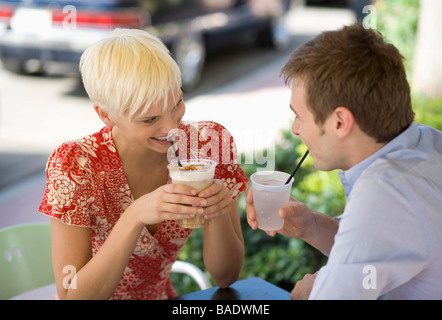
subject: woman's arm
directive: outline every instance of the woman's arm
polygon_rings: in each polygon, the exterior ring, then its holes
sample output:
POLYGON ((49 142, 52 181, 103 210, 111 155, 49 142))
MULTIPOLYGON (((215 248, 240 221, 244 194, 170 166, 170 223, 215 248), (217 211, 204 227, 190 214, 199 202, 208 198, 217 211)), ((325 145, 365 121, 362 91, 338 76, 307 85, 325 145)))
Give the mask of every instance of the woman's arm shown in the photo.
POLYGON ((202 192, 199 196, 207 199, 207 204, 204 210, 204 215, 211 220, 210 225, 204 229, 204 247, 203 252, 205 265, 217 285, 224 289, 237 280, 242 266, 244 255, 244 243, 241 229, 237 203, 231 197, 227 189, 222 183, 218 181, 208 189, 202 192))
POLYGON ((89 228, 65 225, 60 220, 51 219, 52 247, 53 267, 59 299, 109 299, 112 295, 120 280, 143 226, 134 222, 128 215, 123 214, 96 255, 92 257, 91 233, 89 228), (68 278, 72 279, 75 273, 76 278, 74 282, 75 286, 68 287, 68 278), (63 269, 67 266, 73 271, 69 274, 63 273, 63 269))
POLYGON ((59 299, 109 299, 112 295, 120 280, 142 230, 146 225, 159 223, 165 220, 173 220, 193 217, 201 208, 197 207, 202 199, 195 197, 191 187, 170 184, 161 187, 154 191, 141 197, 132 203, 121 216, 102 246, 94 256, 92 256, 91 234, 89 228, 66 225, 56 219, 51 219, 52 248, 53 267, 59 299), (72 272, 63 274, 63 270, 67 265, 69 270, 75 270, 76 279, 70 289, 67 284, 68 280, 73 276, 72 272))

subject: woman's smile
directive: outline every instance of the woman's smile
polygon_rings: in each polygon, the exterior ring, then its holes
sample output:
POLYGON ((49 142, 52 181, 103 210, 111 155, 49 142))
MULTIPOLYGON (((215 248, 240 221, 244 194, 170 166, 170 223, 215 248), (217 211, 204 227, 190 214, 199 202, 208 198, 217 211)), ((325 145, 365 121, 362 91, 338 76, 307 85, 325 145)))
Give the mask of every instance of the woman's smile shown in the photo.
POLYGON ((163 136, 165 137, 151 137, 150 139, 156 143, 163 145, 165 144, 169 144, 169 142, 167 138, 167 136, 163 136))

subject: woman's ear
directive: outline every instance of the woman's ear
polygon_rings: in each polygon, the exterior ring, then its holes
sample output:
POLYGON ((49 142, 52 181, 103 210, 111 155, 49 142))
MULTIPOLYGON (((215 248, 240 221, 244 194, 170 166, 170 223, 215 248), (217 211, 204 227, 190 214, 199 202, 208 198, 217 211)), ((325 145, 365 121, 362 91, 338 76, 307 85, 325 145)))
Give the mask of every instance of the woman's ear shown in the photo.
POLYGON ((334 115, 335 124, 334 124, 337 136, 337 137, 342 138, 344 138, 348 136, 352 130, 355 124, 355 119, 353 114, 348 108, 341 106, 340 106, 335 109, 333 113, 334 115))
POLYGON ((105 124, 108 126, 113 126, 114 124, 114 123, 109 114, 109 113, 96 104, 93 105, 94 109, 100 118, 103 122, 105 124))

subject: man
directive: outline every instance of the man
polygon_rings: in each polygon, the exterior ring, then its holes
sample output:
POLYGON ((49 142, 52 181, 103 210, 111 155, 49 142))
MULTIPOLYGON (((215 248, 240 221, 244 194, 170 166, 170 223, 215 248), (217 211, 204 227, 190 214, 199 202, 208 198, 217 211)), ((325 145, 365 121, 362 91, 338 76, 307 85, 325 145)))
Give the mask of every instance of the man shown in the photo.
MULTIPOLYGON (((316 168, 326 171, 337 169, 343 170, 339 175, 347 197, 344 213, 337 220, 313 211, 305 205, 292 198, 289 204, 279 210, 280 217, 285 219, 283 228, 278 233, 292 237, 299 237, 329 256, 328 263, 313 275, 307 275, 297 283, 291 295, 295 299, 442 299, 442 133, 435 129, 415 123, 411 105, 410 90, 400 53, 393 45, 386 43, 378 32, 353 24, 336 31, 324 32, 295 50, 282 70, 286 83, 291 85, 291 108, 296 116, 292 130, 307 146, 316 168)), ((254 230, 258 227, 251 190, 249 190, 247 200, 247 221, 254 230)), ((267 232, 273 236, 276 232, 267 232)))

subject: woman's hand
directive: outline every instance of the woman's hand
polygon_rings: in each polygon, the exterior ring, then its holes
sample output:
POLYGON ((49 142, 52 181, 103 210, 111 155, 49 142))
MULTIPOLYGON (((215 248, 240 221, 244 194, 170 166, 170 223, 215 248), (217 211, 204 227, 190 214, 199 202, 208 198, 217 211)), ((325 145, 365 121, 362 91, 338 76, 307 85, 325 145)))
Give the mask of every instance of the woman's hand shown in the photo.
POLYGON ((196 191, 193 187, 177 184, 166 184, 149 193, 142 196, 133 202, 128 208, 140 223, 144 225, 150 225, 157 224, 166 220, 176 220, 193 218, 196 215, 202 215, 204 212, 202 206, 206 205, 208 201, 196 196, 196 191))
POLYGON ((232 206, 234 202, 228 190, 220 180, 216 179, 212 185, 206 189, 200 192, 198 196, 204 200, 199 203, 203 208, 203 213, 201 214, 198 212, 199 215, 204 215, 205 219, 210 220, 222 216, 231 212, 232 210, 232 206))
POLYGON ((256 213, 253 202, 253 192, 251 187, 247 192, 246 203, 246 209, 247 221, 250 227, 254 230, 258 229, 258 223, 256 217, 256 213))

